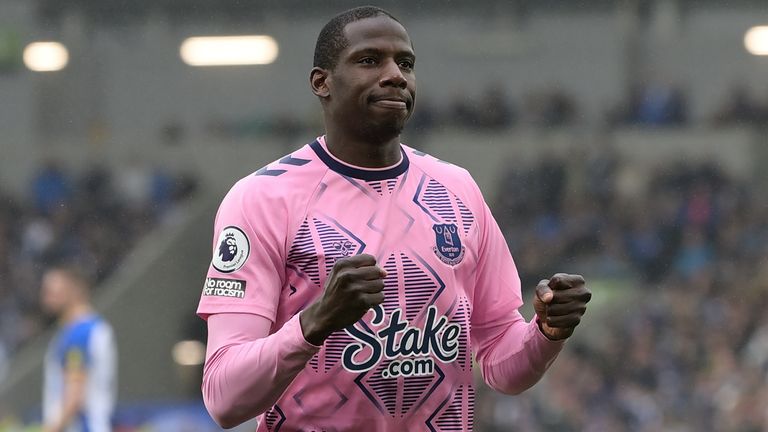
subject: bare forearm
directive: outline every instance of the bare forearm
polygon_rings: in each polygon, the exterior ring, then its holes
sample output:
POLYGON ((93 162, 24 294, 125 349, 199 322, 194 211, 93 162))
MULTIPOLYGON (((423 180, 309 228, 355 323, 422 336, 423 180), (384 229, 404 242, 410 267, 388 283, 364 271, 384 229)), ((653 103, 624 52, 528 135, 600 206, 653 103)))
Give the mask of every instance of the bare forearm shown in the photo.
POLYGON ((203 394, 205 403, 213 418, 223 427, 233 427, 262 413, 272 406, 293 380, 304 368, 308 360, 317 352, 317 348, 313 347, 304 340, 298 318, 296 316, 277 332, 269 336, 248 342, 225 346, 212 354, 206 363, 203 380, 203 394))

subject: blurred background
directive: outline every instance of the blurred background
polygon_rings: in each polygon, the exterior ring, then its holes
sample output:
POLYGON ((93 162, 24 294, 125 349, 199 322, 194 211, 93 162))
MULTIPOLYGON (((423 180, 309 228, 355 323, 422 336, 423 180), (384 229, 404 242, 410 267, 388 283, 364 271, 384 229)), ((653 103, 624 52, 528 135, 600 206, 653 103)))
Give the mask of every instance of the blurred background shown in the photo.
MULTIPOLYGON (((468 2, 382 0, 376 4, 398 16, 408 29, 417 51, 418 100, 403 142, 470 169, 510 242, 529 302, 535 282, 556 272, 584 273, 595 295, 584 321, 544 380, 525 394, 511 398, 480 387, 475 427, 480 431, 768 431, 768 168, 768 4, 763 0, 479 0, 468 2)), ((231 183, 322 134, 320 109, 307 84, 316 36, 328 18, 360 2, 153 0, 0 0, 0 431, 34 430, 39 421, 43 353, 53 325, 39 310, 40 272, 61 257, 73 258, 98 281, 94 302, 116 329, 120 365, 118 425, 119 431, 218 431, 202 408, 199 389, 205 338, 204 324, 194 314, 210 255, 213 213, 231 183), (223 36, 249 36, 241 39, 210 39, 223 36)))

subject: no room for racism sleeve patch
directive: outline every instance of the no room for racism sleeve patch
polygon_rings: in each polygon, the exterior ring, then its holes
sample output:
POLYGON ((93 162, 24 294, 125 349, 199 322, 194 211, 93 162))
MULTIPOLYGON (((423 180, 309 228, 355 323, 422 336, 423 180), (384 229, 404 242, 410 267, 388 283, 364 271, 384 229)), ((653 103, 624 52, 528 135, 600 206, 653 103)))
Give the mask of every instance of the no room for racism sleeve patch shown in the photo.
POLYGON ((235 226, 228 226, 221 231, 217 243, 217 248, 214 252, 212 262, 213 267, 220 272, 225 273, 231 273, 243 267, 247 260, 250 252, 250 243, 248 238, 244 232, 239 228, 235 226))
POLYGON ((203 296, 213 296, 237 298, 244 299, 246 286, 246 281, 241 280, 218 278, 209 278, 211 277, 205 279, 205 284, 203 290, 203 296))

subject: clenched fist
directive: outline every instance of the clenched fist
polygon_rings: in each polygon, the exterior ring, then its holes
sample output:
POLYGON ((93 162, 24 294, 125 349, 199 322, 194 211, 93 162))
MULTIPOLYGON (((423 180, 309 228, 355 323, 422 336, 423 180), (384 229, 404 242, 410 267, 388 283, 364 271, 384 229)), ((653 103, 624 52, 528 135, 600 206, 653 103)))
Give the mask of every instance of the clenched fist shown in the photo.
POLYGON ((358 321, 369 309, 382 303, 384 299, 383 289, 386 272, 376 265, 376 259, 367 253, 337 260, 326 282, 323 294, 317 300, 301 313, 300 318, 301 326, 306 340, 315 345, 321 345, 328 336, 335 331, 340 330, 358 321))
POLYGON ((586 305, 590 301, 592 294, 586 286, 584 277, 577 275, 558 273, 548 280, 541 280, 537 286, 534 302, 534 306, 541 330, 550 340, 561 340, 570 337, 574 330, 579 323, 586 310, 586 305))

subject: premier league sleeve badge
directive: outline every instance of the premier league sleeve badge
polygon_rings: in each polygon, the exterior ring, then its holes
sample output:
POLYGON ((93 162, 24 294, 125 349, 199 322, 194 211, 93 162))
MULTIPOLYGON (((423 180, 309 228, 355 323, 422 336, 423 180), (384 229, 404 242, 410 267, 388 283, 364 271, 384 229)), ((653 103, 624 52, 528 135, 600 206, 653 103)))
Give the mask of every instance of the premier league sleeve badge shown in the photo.
POLYGON ((239 228, 235 226, 228 226, 219 234, 217 250, 214 253, 212 264, 215 269, 222 273, 231 273, 243 267, 250 253, 250 243, 245 233, 239 228))

